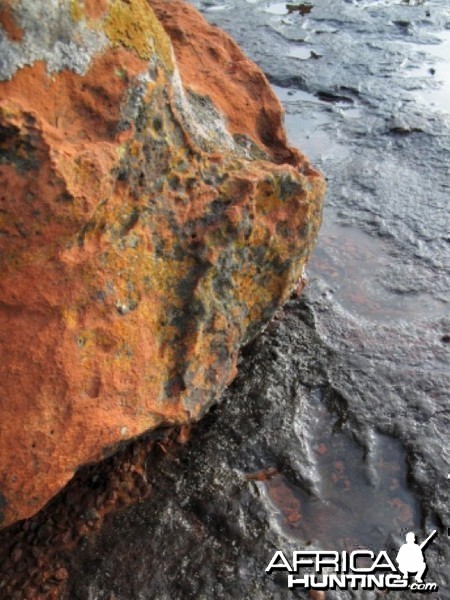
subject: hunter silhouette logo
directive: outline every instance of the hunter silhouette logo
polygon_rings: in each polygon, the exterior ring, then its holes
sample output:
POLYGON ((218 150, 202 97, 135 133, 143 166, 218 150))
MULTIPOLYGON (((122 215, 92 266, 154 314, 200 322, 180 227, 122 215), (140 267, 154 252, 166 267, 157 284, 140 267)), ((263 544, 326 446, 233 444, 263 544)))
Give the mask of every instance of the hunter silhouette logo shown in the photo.
POLYGON ((422 577, 426 571, 427 567, 423 554, 423 551, 428 544, 436 534, 438 530, 434 530, 426 539, 423 543, 419 545, 415 542, 416 537, 414 533, 410 532, 406 534, 406 543, 401 546, 396 559, 400 570, 406 579, 411 574, 416 573, 415 580, 419 583, 423 582, 422 577))
POLYGON ((332 590, 336 589, 353 590, 393 590, 408 589, 414 592, 436 592, 439 586, 433 582, 424 582, 423 578, 427 568, 424 556, 424 550, 438 532, 434 530, 421 544, 417 544, 414 532, 407 532, 406 541, 400 548, 394 561, 384 549, 377 554, 368 549, 359 549, 349 552, 302 550, 293 552, 291 563, 282 551, 276 551, 265 570, 269 574, 276 570, 288 572, 287 584, 289 588, 301 587, 307 589, 332 590), (410 582, 412 574, 415 580, 410 582))

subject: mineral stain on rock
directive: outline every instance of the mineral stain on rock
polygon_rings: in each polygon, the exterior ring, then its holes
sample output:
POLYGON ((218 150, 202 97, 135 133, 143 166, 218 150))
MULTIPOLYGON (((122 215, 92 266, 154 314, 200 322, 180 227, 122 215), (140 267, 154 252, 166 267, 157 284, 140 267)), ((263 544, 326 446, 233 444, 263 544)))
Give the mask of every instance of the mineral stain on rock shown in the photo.
POLYGON ((205 22, 195 10, 181 2, 151 2, 122 0, 48 3, 23 1, 1 4, 0 196, 0 488, 6 500, 3 526, 33 514, 67 483, 79 466, 99 459, 121 442, 161 425, 178 425, 200 418, 235 377, 239 348, 253 338, 289 295, 300 278, 320 224, 324 182, 304 156, 287 144, 282 122, 282 109, 262 72, 246 58, 230 38, 205 22))

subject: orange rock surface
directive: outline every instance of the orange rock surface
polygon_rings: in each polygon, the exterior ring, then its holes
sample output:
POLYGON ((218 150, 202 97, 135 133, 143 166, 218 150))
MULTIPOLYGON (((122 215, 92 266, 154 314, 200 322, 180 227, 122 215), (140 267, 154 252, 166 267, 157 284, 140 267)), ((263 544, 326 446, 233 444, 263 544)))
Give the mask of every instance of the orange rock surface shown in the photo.
POLYGON ((215 105, 226 118, 228 130, 235 135, 244 135, 255 142, 269 154, 272 160, 278 163, 288 163, 298 167, 308 168, 305 159, 297 149, 288 146, 283 121, 283 112, 278 101, 263 72, 242 51, 230 36, 203 20, 200 27, 198 12, 192 7, 183 2, 168 2, 164 0, 151 0, 150 3, 171 39, 184 86, 202 95, 209 96, 215 105))
POLYGON ((282 111, 263 74, 241 52, 229 37, 208 25, 197 12, 182 2, 151 2, 167 33, 146 0, 69 0, 51 5, 41 0, 4 1, 0 8, 0 40, 3 61, 0 70, 0 521, 3 526, 34 514, 69 480, 80 465, 103 458, 121 442, 162 424, 180 424, 200 418, 235 376, 239 348, 256 334, 295 287, 317 234, 324 191, 323 179, 297 151, 287 146, 282 125, 282 111))

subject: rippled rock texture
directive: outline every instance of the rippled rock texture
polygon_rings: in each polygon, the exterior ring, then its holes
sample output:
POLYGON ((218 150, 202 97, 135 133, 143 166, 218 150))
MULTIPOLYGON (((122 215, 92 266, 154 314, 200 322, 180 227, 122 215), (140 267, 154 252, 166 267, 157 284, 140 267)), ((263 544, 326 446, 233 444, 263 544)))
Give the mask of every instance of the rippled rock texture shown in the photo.
POLYGON ((1 82, 0 118, 1 182, 0 227, 0 521, 5 525, 35 513, 70 479, 79 465, 101 459, 120 443, 160 424, 181 424, 201 417, 235 376, 238 349, 253 337, 295 287, 317 234, 324 188, 323 179, 296 150, 287 147, 282 121, 282 109, 261 71, 249 61, 229 37, 206 23, 195 10, 180 2, 151 2, 174 44, 145 0, 37 2, 3 2, 0 16, 1 82))

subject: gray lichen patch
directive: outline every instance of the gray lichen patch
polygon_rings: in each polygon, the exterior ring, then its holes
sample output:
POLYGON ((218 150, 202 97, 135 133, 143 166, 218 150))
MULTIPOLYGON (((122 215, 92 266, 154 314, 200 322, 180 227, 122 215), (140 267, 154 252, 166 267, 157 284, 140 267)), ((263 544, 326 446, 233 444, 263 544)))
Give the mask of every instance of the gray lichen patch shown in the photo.
POLYGON ((180 76, 177 70, 175 70, 172 80, 174 99, 174 104, 179 116, 183 120, 183 125, 189 133, 197 145, 204 150, 211 151, 238 150, 232 138, 227 129, 225 121, 214 106, 210 98, 196 94, 191 90, 187 92, 184 91, 180 76))
POLYGON ((0 81, 10 80, 19 69, 40 60, 45 61, 49 73, 56 72, 67 69, 81 75, 85 74, 89 67, 94 55, 100 51, 107 45, 108 41, 103 31, 90 29, 87 25, 85 20, 78 20, 74 21, 71 15, 69 0, 50 0, 45 3, 25 3, 21 1, 14 4, 14 17, 17 23, 25 32, 23 38, 20 42, 10 40, 4 29, 0 26, 0 81))

